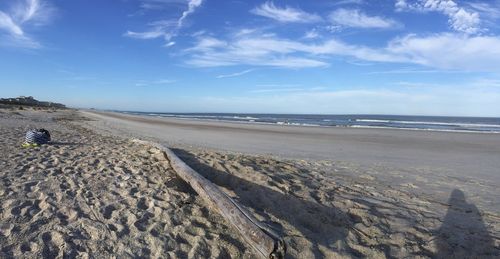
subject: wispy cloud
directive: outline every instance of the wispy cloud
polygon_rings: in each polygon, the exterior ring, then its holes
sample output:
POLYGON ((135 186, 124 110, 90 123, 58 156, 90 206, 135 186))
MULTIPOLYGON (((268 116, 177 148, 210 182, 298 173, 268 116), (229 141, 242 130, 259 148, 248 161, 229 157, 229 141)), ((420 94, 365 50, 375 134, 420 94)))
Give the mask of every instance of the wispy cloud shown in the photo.
POLYGON ((10 16, 5 13, 1 11, 0 12, 0 29, 6 30, 6 31, 12 35, 21 36, 24 34, 24 33, 20 26, 14 22, 10 16))
POLYGON ((482 78, 478 79, 474 82, 474 85, 481 87, 489 87, 494 88, 492 87, 500 88, 500 79, 482 78))
POLYGON ((477 33, 481 31, 480 24, 481 23, 479 15, 477 12, 467 10, 463 7, 458 6, 456 2, 452 0, 419 0, 413 3, 410 3, 406 0, 396 0, 395 6, 397 11, 433 11, 440 12, 448 16, 450 26, 456 31, 457 31, 469 34, 473 34, 477 33))
POLYGON ((404 68, 400 69, 388 70, 378 71, 374 71, 366 73, 366 74, 370 75, 385 74, 424 74, 445 73, 463 73, 463 71, 449 70, 428 69, 423 69, 407 68, 404 68))
MULTIPOLYGON (((310 88, 299 87, 297 87, 301 85, 291 85, 281 84, 283 85, 277 84, 271 84, 266 86, 269 88, 265 88, 255 89, 248 92, 250 93, 254 93, 263 94, 268 93, 299 92, 304 92, 302 93, 321 91, 327 89, 324 87, 308 87, 310 88)), ((261 87, 267 85, 260 85, 261 87)))
POLYGON ((186 2, 186 0, 140 0, 140 8, 147 11, 150 10, 156 10, 156 11, 160 10, 160 11, 164 10, 168 8, 173 4, 180 4, 184 5, 186 2))
POLYGON ((469 36, 461 34, 445 33, 426 36, 420 36, 412 34, 390 40, 385 48, 375 48, 367 46, 349 44, 336 39, 331 39, 320 42, 303 42, 280 38, 273 35, 252 34, 238 35, 232 35, 226 40, 206 36, 199 39, 195 46, 185 51, 189 56, 186 62, 191 65, 203 67, 209 67, 241 65, 268 66, 290 68, 322 67, 328 66, 333 57, 342 57, 364 61, 416 64, 438 69, 470 71, 499 71, 500 53, 500 37, 492 36, 469 36))
POLYGON ((481 14, 481 16, 485 16, 494 19, 499 19, 500 17, 500 1, 497 0, 492 3, 482 2, 471 2, 467 4, 473 9, 481 14))
MULTIPOLYGON (((185 21, 189 15, 195 12, 196 9, 202 5, 203 0, 189 0, 187 3, 187 10, 183 11, 181 16, 176 20, 159 20, 148 24, 149 29, 141 32, 131 31, 130 30, 125 33, 124 32, 124 36, 138 39, 149 39, 164 38, 166 42, 165 46, 168 47, 172 46, 176 43, 170 40, 177 35, 179 31, 184 25, 185 21)), ((147 2, 142 4, 141 8, 150 8, 148 9, 158 8, 166 4, 177 3, 180 1, 174 0, 148 0, 147 2)))
POLYGON ((459 35, 451 33, 444 33, 424 37, 420 37, 416 35, 410 35, 400 38, 394 40, 389 43, 386 50, 395 55, 399 55, 405 58, 408 63, 413 63, 436 68, 452 70, 481 71, 499 71, 498 65, 500 61, 500 37, 494 36, 471 36, 459 35))
POLYGON ((183 24, 184 20, 198 8, 202 4, 203 0, 189 0, 188 5, 188 9, 181 14, 183 15, 179 18, 178 23, 178 27, 181 27, 183 24))
MULTIPOLYGON (((464 83, 462 86, 471 89, 480 89, 495 90, 494 88, 500 87, 500 79, 484 78, 476 78, 464 83)), ((420 82, 405 81, 395 82, 395 85, 403 86, 408 87, 419 87, 423 88, 424 87, 433 88, 435 87, 440 88, 445 87, 450 88, 457 87, 456 84, 448 84, 450 85, 436 83, 420 82)))
POLYGON ((67 77, 62 79, 62 80, 75 81, 89 81, 99 79, 96 77, 84 76, 80 76, 74 75, 76 76, 67 77))
POLYGON ((304 36, 304 38, 308 39, 312 39, 319 38, 320 36, 320 35, 316 29, 312 29, 312 30, 307 31, 304 36))
POLYGON ((399 23, 392 19, 387 18, 379 16, 370 16, 357 9, 347 9, 341 8, 334 11, 329 15, 329 19, 332 23, 347 27, 362 28, 392 28, 401 26, 399 23))
POLYGON ((55 8, 47 2, 40 0, 25 0, 21 1, 18 1, 11 6, 9 11, 0 11, 0 45, 12 47, 31 48, 40 48, 41 44, 29 36, 26 32, 26 28, 30 26, 33 27, 41 26, 45 25, 52 19, 55 12, 55 8))
POLYGON ((135 86, 140 87, 152 86, 157 85, 164 85, 171 84, 177 82, 177 80, 167 79, 161 79, 152 81, 144 80, 140 80, 136 81, 135 86))
POLYGON ((257 89, 249 91, 251 93, 267 93, 284 92, 294 92, 303 91, 307 89, 301 88, 270 88, 268 89, 257 89))
POLYGON ((195 46, 186 51, 192 56, 187 62, 192 65, 204 67, 237 65, 244 64, 249 65, 291 68, 322 67, 328 66, 327 57, 338 56, 348 56, 355 57, 362 60, 391 62, 402 62, 408 60, 405 56, 382 49, 374 49, 367 47, 351 45, 347 44, 335 39, 331 39, 320 43, 307 43, 279 38, 273 35, 249 34, 240 36, 238 35, 232 37, 227 41, 209 37, 201 38, 195 46))
POLYGON ((277 38, 270 35, 266 36, 252 34, 238 35, 232 35, 229 41, 208 37, 200 38, 196 45, 186 51, 190 56, 186 63, 196 66, 203 67, 228 66, 241 64, 261 66, 284 67, 292 68, 307 67, 320 67, 328 64, 318 59, 296 55, 300 52, 304 54, 307 46, 301 43, 277 38))
POLYGON ((280 84, 272 83, 270 84, 257 84, 256 87, 271 88, 294 88, 302 86, 299 84, 280 84))
POLYGON ((321 17, 315 14, 308 13, 300 9, 289 7, 288 6, 282 7, 278 7, 272 2, 268 1, 257 7, 251 10, 251 13, 261 16, 276 20, 280 22, 291 23, 312 23, 321 21, 322 19, 321 17))
POLYGON ((341 0, 339 1, 335 1, 334 5, 342 5, 357 4, 355 5, 363 4, 364 2, 364 0, 341 0))
POLYGON ((172 33, 175 29, 178 23, 176 21, 166 20, 160 20, 147 24, 150 28, 148 31, 140 32, 127 31, 124 35, 125 36, 138 39, 155 39, 160 37, 164 37, 166 40, 170 40, 170 39, 173 35, 172 33))
POLYGON ((219 78, 224 78, 235 77, 243 75, 251 72, 255 70, 256 69, 249 69, 242 71, 233 73, 231 74, 218 75, 216 78, 221 79, 219 78))

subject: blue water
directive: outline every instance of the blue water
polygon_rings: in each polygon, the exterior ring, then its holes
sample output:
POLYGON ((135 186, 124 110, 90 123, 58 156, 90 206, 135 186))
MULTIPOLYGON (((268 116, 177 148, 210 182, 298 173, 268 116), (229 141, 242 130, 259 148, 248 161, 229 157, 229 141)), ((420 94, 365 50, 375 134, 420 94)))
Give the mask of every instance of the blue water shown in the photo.
POLYGON ((500 118, 472 117, 455 117, 433 116, 410 116, 388 115, 305 115, 283 114, 248 114, 226 113, 162 113, 140 112, 127 111, 121 113, 159 117, 170 117, 184 119, 211 120, 239 122, 246 123, 276 124, 286 126, 308 126, 341 127, 376 128, 389 128, 404 129, 423 130, 446 131, 471 132, 500 133, 500 118))

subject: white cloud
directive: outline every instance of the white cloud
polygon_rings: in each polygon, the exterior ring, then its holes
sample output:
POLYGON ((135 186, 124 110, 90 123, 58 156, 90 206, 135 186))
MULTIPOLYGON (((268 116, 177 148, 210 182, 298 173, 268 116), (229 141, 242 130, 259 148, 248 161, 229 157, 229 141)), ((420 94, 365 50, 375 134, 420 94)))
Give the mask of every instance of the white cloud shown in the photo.
POLYGON ((379 16, 370 16, 357 9, 348 9, 340 8, 331 13, 329 16, 330 21, 335 24, 341 25, 346 27, 365 28, 391 28, 395 27, 400 26, 397 22, 391 19, 386 18, 379 16))
POLYGON ((127 31, 124 35, 128 37, 139 39, 153 39, 161 37, 165 35, 165 30, 164 32, 163 28, 157 28, 155 29, 150 31, 140 32, 127 31))
POLYGON ((478 79, 474 82, 474 85, 482 87, 491 87, 491 88, 495 87, 500 88, 500 79, 482 78, 478 79))
MULTIPOLYGON (((130 31, 130 30, 125 33, 124 32, 124 36, 138 39, 154 39, 162 37, 168 42, 163 46, 170 47, 176 44, 171 41, 171 39, 176 36, 179 30, 183 27, 185 19, 190 15, 195 12, 196 9, 201 6, 204 0, 189 0, 187 8, 177 20, 160 20, 149 24, 149 30, 141 32, 130 31)), ((147 9, 156 9, 164 6, 166 4, 177 3, 180 1, 174 0, 151 0, 144 2, 142 8, 147 9), (147 3, 146 7, 143 6, 147 3)))
POLYGON ((176 33, 178 22, 174 20, 159 20, 148 24, 150 28, 148 31, 140 32, 127 31, 124 35, 125 36, 138 39, 154 39, 162 37, 169 41, 173 36, 176 33))
POLYGON ((202 5, 203 0, 189 0, 188 5, 188 9, 181 14, 183 15, 179 18, 178 23, 178 27, 181 27, 184 21, 190 14, 194 13, 195 9, 202 5))
POLYGON ((169 84, 177 82, 177 80, 167 79, 162 79, 154 81, 151 83, 156 84, 169 84))
POLYGON ((424 37, 419 37, 415 35, 411 35, 391 41, 387 47, 387 51, 394 55, 399 55, 403 57, 410 63, 414 63, 431 67, 445 69, 454 69, 476 71, 499 71, 500 57, 500 37, 492 36, 472 36, 460 35, 449 33, 445 33, 424 37))
POLYGON ((341 1, 337 1, 333 4, 338 5, 342 5, 357 4, 355 5, 363 4, 364 2, 364 0, 339 0, 341 1))
POLYGON ((257 89, 249 91, 251 93, 269 93, 286 92, 294 92, 305 91, 308 89, 300 88, 270 88, 266 89, 257 89))
POLYGON ((249 93, 260 94, 266 94, 283 93, 298 92, 305 93, 322 91, 326 89, 325 87, 307 87, 309 88, 302 87, 298 87, 302 85, 292 84, 262 84, 260 85, 256 85, 256 87, 266 87, 264 88, 254 89, 249 91, 249 93))
POLYGON ((138 80, 135 84, 135 86, 140 87, 152 86, 157 85, 162 85, 171 84, 177 82, 177 80, 165 79, 161 79, 153 81, 142 80, 138 80))
POLYGON ((140 8, 146 10, 164 10, 168 8, 173 4, 180 4, 184 5, 186 2, 186 0, 139 0, 141 1, 140 8))
POLYGON ((177 43, 173 41, 169 41, 171 42, 167 42, 164 46, 166 47, 170 47, 175 45, 177 43))
POLYGON ((230 74, 219 75, 215 78, 221 79, 219 78, 224 78, 235 77, 243 75, 251 72, 255 70, 256 69, 248 69, 246 70, 230 74))
POLYGON ((477 2, 473 2, 467 3, 470 7, 478 12, 483 16, 483 15, 493 19, 497 19, 500 18, 500 1, 496 0, 495 3, 477 2))
POLYGON ((309 39, 314 39, 320 37, 320 36, 317 30, 313 29, 305 33, 304 38, 309 39))
POLYGON ((210 37, 201 38, 193 48, 187 49, 187 51, 191 56, 187 62, 192 65, 206 67, 214 66, 245 65, 267 66, 291 68, 320 67, 324 67, 328 65, 326 58, 334 56, 346 56, 353 57, 364 60, 390 62, 399 62, 408 61, 407 57, 395 54, 383 49, 374 49, 367 47, 346 44, 340 41, 333 39, 328 40, 321 43, 307 43, 279 38, 273 35, 263 35, 255 34, 236 35, 226 41, 210 37))
POLYGON ((50 4, 41 0, 26 0, 24 5, 21 0, 13 11, 13 15, 20 23, 24 23, 28 22, 35 25, 44 25, 51 20, 55 10, 50 4))
POLYGON ((281 22, 290 23, 312 23, 321 21, 322 19, 321 17, 315 14, 308 13, 302 10, 290 7, 287 6, 283 8, 275 6, 273 2, 266 2, 261 5, 251 10, 251 13, 261 16, 276 20, 281 22))
POLYGON ((320 67, 328 64, 318 59, 305 57, 297 55, 298 53, 307 54, 307 45, 297 42, 276 38, 272 36, 265 36, 254 34, 243 34, 245 35, 236 34, 228 41, 221 40, 211 37, 200 38, 197 44, 192 48, 186 50, 190 57, 187 62, 189 64, 202 67, 225 66, 243 64, 247 65, 266 66, 295 68, 302 67, 320 67))
POLYGON ((0 29, 6 30, 8 33, 19 36, 24 34, 24 33, 21 27, 13 21, 11 17, 7 14, 1 11, 0 12, 0 29))
POLYGON ((226 40, 209 37, 203 37, 199 39, 195 46, 185 51, 189 56, 186 62, 194 66, 209 67, 239 65, 267 66, 291 68, 322 67, 328 66, 332 58, 341 57, 365 61, 416 64, 438 69, 469 71, 500 71, 500 37, 492 36, 469 36, 461 34, 447 33, 425 36, 409 35, 391 40, 385 47, 379 48, 349 44, 335 39, 331 39, 320 42, 304 42, 285 39, 270 35, 264 35, 256 34, 232 35, 226 40))
POLYGON ((370 75, 385 74, 425 74, 444 73, 463 73, 463 71, 451 70, 444 70, 446 71, 435 69, 424 69, 406 68, 402 68, 400 69, 388 70, 378 71, 374 71, 366 73, 366 74, 370 75))
POLYGON ((265 84, 257 84, 256 87, 274 88, 295 88, 303 85, 299 84, 281 84, 271 83, 267 83, 265 84))
POLYGON ((42 46, 26 34, 26 27, 31 26, 41 26, 46 24, 50 21, 54 14, 55 10, 52 6, 47 3, 40 0, 26 0, 24 1, 19 1, 12 5, 8 12, 0 11, 0 45, 4 46, 26 48, 38 48, 42 46))
POLYGON ((420 0, 410 3, 406 0, 397 0, 395 6, 398 11, 412 10, 419 11, 435 11, 440 12, 446 15, 449 19, 449 23, 452 28, 457 31, 469 34, 473 34, 477 33, 481 31, 480 26, 481 21, 478 13, 473 11, 469 11, 463 8, 458 6, 456 2, 452 0, 420 0))

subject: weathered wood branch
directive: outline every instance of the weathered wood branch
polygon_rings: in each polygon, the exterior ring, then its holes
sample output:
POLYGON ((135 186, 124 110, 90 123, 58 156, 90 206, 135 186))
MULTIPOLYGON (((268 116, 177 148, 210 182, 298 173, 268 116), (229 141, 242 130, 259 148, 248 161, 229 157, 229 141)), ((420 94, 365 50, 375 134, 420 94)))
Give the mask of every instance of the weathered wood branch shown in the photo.
POLYGON ((286 252, 286 246, 284 240, 270 228, 260 222, 247 211, 222 191, 214 184, 199 174, 186 164, 168 148, 162 145, 150 142, 136 140, 136 142, 151 145, 161 150, 165 154, 176 173, 196 191, 204 201, 208 203, 209 207, 217 211, 240 233, 243 238, 254 251, 255 253, 263 258, 283 258, 286 252))

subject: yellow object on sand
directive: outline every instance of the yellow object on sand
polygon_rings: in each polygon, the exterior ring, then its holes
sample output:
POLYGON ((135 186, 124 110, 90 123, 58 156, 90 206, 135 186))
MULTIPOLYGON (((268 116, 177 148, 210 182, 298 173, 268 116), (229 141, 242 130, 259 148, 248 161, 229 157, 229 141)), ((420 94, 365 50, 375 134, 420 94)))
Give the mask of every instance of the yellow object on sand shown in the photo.
POLYGON ((26 142, 22 144, 22 147, 27 148, 36 147, 40 146, 38 144, 34 143, 26 143, 26 142))

